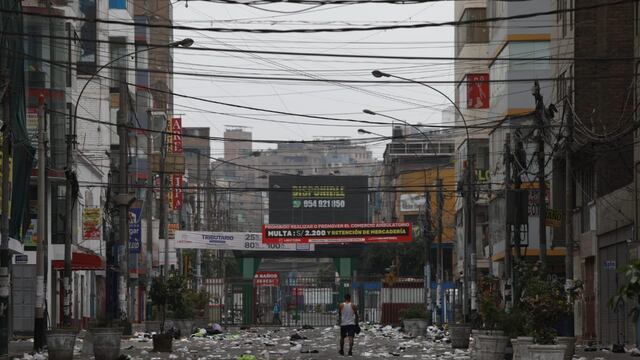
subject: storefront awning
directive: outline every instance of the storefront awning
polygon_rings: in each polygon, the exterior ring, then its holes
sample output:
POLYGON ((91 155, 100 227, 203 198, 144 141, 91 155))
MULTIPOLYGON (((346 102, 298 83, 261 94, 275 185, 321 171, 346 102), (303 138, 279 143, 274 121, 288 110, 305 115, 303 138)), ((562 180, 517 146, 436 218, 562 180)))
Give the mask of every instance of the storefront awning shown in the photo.
MULTIPOLYGON (((72 252, 72 271, 81 270, 105 270, 105 265, 103 259, 99 256, 94 254, 90 254, 81 252, 72 252)), ((52 265, 54 270, 59 271, 64 270, 64 260, 53 260, 52 265)))

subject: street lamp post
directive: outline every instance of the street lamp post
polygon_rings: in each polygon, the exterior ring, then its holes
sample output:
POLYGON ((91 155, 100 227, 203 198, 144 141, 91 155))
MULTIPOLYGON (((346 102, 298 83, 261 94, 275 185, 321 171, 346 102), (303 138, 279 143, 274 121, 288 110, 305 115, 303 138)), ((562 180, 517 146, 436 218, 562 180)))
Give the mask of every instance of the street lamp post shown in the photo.
POLYGON ((464 248, 465 258, 465 268, 463 281, 464 289, 463 293, 465 297, 463 308, 463 313, 466 321, 470 311, 476 308, 476 246, 474 225, 475 221, 474 196, 475 191, 474 176, 474 157, 469 152, 471 146, 470 141, 469 127, 463 113, 455 102, 448 96, 438 89, 424 82, 419 81, 391 74, 377 70, 373 70, 372 75, 377 78, 386 77, 391 77, 426 87, 438 93, 448 100, 453 106, 463 122, 466 134, 467 150, 467 165, 465 171, 465 175, 464 182, 466 186, 464 206, 465 222, 465 244, 464 248))
MULTIPOLYGON (((119 238, 122 248, 120 263, 120 274, 119 278, 120 286, 119 297, 120 301, 119 305, 121 316, 127 319, 129 297, 128 296, 128 244, 129 240, 128 209, 135 198, 128 194, 127 150, 127 138, 128 134, 127 123, 127 114, 128 92, 126 79, 114 79, 120 82, 120 101, 117 121, 119 140, 119 174, 118 183, 119 192, 114 198, 114 202, 119 208, 119 238)), ((79 104, 85 90, 95 77, 105 68, 124 58, 155 49, 169 47, 190 47, 194 42, 191 38, 186 38, 165 45, 153 46, 136 50, 118 57, 104 64, 91 75, 82 88, 76 100, 73 115, 73 121, 69 130, 74 132, 69 136, 67 148, 71 153, 67 155, 69 162, 67 172, 73 172, 75 162, 70 144, 75 144, 75 138, 79 104)), ((70 235, 68 235, 65 244, 65 256, 64 281, 65 289, 64 293, 65 315, 68 307, 70 312, 71 292, 71 248, 70 235)), ((67 201, 75 201, 67 193, 67 201)), ((67 213, 66 217, 71 217, 71 213, 67 213)), ((67 205, 67 209, 73 208, 67 205)))

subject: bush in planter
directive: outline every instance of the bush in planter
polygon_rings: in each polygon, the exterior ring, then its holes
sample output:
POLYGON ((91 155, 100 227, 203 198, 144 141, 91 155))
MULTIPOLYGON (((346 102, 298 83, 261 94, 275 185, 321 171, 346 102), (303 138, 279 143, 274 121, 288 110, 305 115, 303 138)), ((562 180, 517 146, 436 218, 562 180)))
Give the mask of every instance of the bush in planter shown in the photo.
POLYGON ((525 312, 527 321, 526 326, 527 335, 532 336, 536 344, 547 345, 555 344, 556 332, 554 326, 565 316, 571 312, 571 303, 564 288, 563 284, 555 280, 547 279, 545 275, 537 264, 529 267, 524 267, 521 273, 520 282, 523 286, 519 305, 521 310, 525 312))
MULTIPOLYGON (((486 275, 480 283, 480 291, 478 301, 478 311, 480 327, 485 330, 503 330, 503 326, 506 314, 503 307, 502 300, 502 296, 499 290, 499 279, 491 275, 486 275)), ((476 326, 478 323, 476 320, 476 326)))
POLYGON ((400 318, 404 320, 407 319, 425 319, 427 318, 427 314, 424 305, 413 305, 411 306, 400 310, 399 313, 400 318))
POLYGON ((160 334, 153 335, 153 341, 154 351, 168 352, 172 352, 172 334, 165 333, 165 327, 167 311, 167 307, 176 307, 176 303, 181 301, 183 295, 182 278, 174 273, 165 276, 153 278, 149 296, 152 302, 157 308, 160 313, 160 334))
POLYGON ((400 320, 401 318, 405 331, 414 336, 424 335, 424 331, 426 331, 427 323, 427 313, 424 305, 412 305, 412 306, 402 309, 399 312, 400 320))
POLYGON ((184 302, 185 306, 191 307, 194 311, 194 315, 201 318, 205 316, 206 309, 209 303, 209 294, 203 290, 199 291, 189 290, 184 293, 184 302))

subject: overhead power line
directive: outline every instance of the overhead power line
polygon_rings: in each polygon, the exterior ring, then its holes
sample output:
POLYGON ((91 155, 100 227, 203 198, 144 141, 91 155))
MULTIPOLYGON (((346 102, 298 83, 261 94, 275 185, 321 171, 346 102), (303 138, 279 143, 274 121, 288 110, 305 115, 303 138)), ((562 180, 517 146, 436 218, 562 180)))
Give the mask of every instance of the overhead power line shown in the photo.
MULTIPOLYGON (((37 17, 54 18, 84 22, 90 22, 131 26, 180 30, 218 32, 271 33, 275 34, 298 33, 348 32, 365 31, 376 31, 400 29, 411 29, 426 28, 448 26, 457 26, 471 24, 481 24, 508 20, 523 19, 542 16, 581 11, 594 10, 606 7, 626 4, 631 3, 635 3, 639 0, 619 0, 609 2, 601 3, 579 7, 528 13, 507 16, 479 19, 439 22, 428 22, 413 24, 401 24, 365 27, 316 28, 282 29, 266 29, 206 27, 202 28, 182 25, 148 24, 131 22, 118 20, 90 19, 79 17, 50 14, 42 14, 25 11, 18 11, 1 9, 0 13, 23 14, 37 17)), ((316 0, 293 0, 296 1, 313 1, 311 4, 323 3, 316 0)), ((353 0, 335 0, 338 1, 348 1, 351 3, 360 3, 359 1, 353 0)), ((396 3, 408 3, 404 1, 386 0, 396 3)), ((383 1, 369 0, 371 1, 383 3, 383 1)), ((212 0, 218 2, 226 0, 224 0, 212 0)), ((421 2, 426 2, 429 0, 422 0, 421 2)))

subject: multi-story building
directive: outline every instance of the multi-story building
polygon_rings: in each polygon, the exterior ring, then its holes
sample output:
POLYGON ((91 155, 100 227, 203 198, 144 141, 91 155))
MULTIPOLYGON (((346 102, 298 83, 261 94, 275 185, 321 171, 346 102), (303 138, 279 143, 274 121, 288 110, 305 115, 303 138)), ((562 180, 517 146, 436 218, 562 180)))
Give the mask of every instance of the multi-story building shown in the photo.
MULTIPOLYGON (((521 143, 523 158, 527 159, 518 178, 524 188, 537 189, 537 169, 535 161, 537 133, 532 130, 538 124, 534 114, 537 102, 532 94, 535 79, 539 81, 540 93, 547 105, 551 99, 554 82, 549 80, 552 72, 550 59, 552 19, 547 15, 519 18, 511 18, 518 15, 543 12, 550 7, 549 3, 534 1, 511 2, 489 1, 456 2, 456 18, 462 20, 493 18, 508 18, 487 24, 482 22, 462 25, 456 29, 457 58, 455 62, 456 78, 459 83, 456 95, 459 112, 456 120, 458 125, 470 126, 456 135, 458 153, 457 176, 459 182, 464 183, 467 165, 473 164, 474 201, 472 221, 466 221, 462 197, 458 203, 457 235, 458 251, 458 270, 460 274, 473 273, 463 261, 472 253, 469 249, 474 242, 476 247, 471 249, 476 255, 476 276, 487 271, 503 279, 503 289, 508 290, 512 287, 510 272, 505 266, 507 241, 514 243, 513 234, 518 233, 522 239, 518 244, 527 244, 527 256, 539 256, 539 231, 540 215, 535 211, 537 204, 536 191, 527 192, 531 195, 518 206, 529 209, 512 225, 508 212, 508 197, 505 185, 505 139, 510 138, 512 151, 521 143), (469 60, 469 58, 488 58, 486 62, 469 60), (466 226, 473 226, 473 230, 467 231, 466 226)), ((557 265, 552 270, 562 272, 563 240, 559 232, 547 227, 545 231, 549 262, 557 265)), ((548 161, 545 173, 547 188, 552 190, 552 162, 548 161)), ((475 307, 473 285, 468 288, 470 297, 465 303, 472 311, 475 307)), ((547 207, 556 206, 547 190, 547 207)), ((545 131, 548 142, 556 140, 550 131, 545 131)), ((544 150, 548 157, 553 146, 545 145, 544 150)), ((504 291, 508 299, 511 291, 504 291)), ((463 185, 461 190, 469 190, 463 185)))
MULTIPOLYGON (((470 59, 488 58, 490 54, 489 40, 490 28, 486 23, 479 22, 457 26, 455 32, 455 54, 454 69, 456 85, 455 98, 455 125, 463 129, 455 132, 454 136, 456 153, 455 171, 457 184, 463 183, 469 161, 473 159, 475 168, 480 169, 479 173, 484 174, 488 168, 488 131, 481 128, 465 128, 469 126, 482 126, 493 119, 490 82, 491 77, 486 62, 466 60, 470 59)), ((465 260, 471 249, 471 240, 469 234, 473 233, 480 238, 476 243, 477 267, 488 272, 488 257, 484 250, 487 221, 487 202, 486 193, 481 193, 479 198, 472 204, 475 217, 474 230, 466 233, 465 218, 471 214, 465 214, 465 196, 457 197, 455 209, 456 215, 455 250, 455 278, 459 288, 463 289, 463 279, 468 270, 465 260)), ((454 6, 454 14, 456 21, 481 20, 487 18, 487 0, 482 0, 456 2, 454 6)), ((458 301, 458 306, 462 305, 463 301, 458 301)), ((462 311, 456 313, 461 315, 462 311)))
MULTIPOLYGON (((637 37, 638 5, 630 3, 611 5, 601 0, 578 2, 571 0, 552 0, 551 5, 560 12, 552 18, 551 56, 558 58, 552 64, 552 77, 556 79, 551 99, 559 109, 557 124, 567 124, 568 116, 572 116, 573 124, 572 168, 570 174, 573 200, 569 207, 573 212, 573 278, 584 282, 583 295, 574 308, 574 325, 576 337, 586 342, 609 344, 621 342, 633 343, 637 335, 636 325, 624 314, 629 312, 624 306, 616 311, 610 309, 608 303, 617 290, 620 280, 617 270, 637 257, 638 249, 634 204, 631 194, 635 194, 634 181, 637 177, 633 160, 633 126, 637 101, 632 101, 633 91, 637 89, 637 64, 630 59, 638 54, 634 49, 634 41, 637 37), (593 9, 563 12, 576 7, 599 6, 593 9), (617 59, 609 61, 593 61, 597 58, 617 59)), ((565 208, 565 151, 559 151, 553 178, 553 207, 565 208)), ((561 230, 563 241, 567 234, 561 230)))
MULTIPOLYGON (((430 283, 433 295, 431 299, 434 318, 442 320, 446 308, 446 319, 451 321, 453 312, 450 301, 444 304, 442 300, 451 298, 444 295, 446 291, 454 288, 453 259, 455 232, 455 211, 456 195, 454 157, 455 152, 452 132, 423 127, 418 124, 414 126, 394 125, 392 141, 387 145, 383 156, 381 189, 394 189, 396 191, 382 192, 380 204, 381 212, 374 211, 374 222, 409 222, 413 224, 415 242, 426 242, 427 233, 431 244, 427 252, 415 255, 420 264, 429 256, 431 278, 430 283), (442 270, 441 294, 436 294, 439 268, 442 270), (442 265, 438 264, 439 247, 442 251, 442 265), (441 244, 438 241, 439 225, 442 224, 441 244), (442 194, 443 207, 438 206, 438 198, 442 194), (437 179, 442 180, 442 188, 437 187, 437 179), (426 199, 429 199, 430 208, 426 207, 426 199)), ((418 277, 426 274, 415 273, 410 275, 418 277)))

